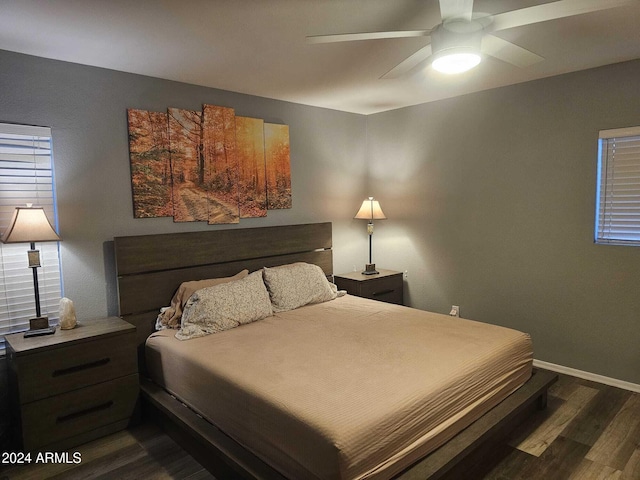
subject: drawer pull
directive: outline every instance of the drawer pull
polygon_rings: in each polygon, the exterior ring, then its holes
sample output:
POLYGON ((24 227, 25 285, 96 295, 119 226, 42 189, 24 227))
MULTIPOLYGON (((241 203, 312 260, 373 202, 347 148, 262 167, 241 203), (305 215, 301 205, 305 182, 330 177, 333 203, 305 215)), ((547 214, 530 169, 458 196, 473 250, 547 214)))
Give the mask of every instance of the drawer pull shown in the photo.
POLYGON ((388 290, 383 290, 379 292, 373 292, 372 295, 375 296, 379 296, 387 294, 392 293, 396 290, 394 289, 386 289, 388 290))
POLYGON ((68 421, 96 412, 110 408, 114 403, 113 401, 109 401, 102 404, 97 405, 80 411, 69 414, 63 416, 57 417, 56 422, 61 423, 68 421))
POLYGON ((52 371, 52 376, 55 377, 61 376, 78 372, 80 371, 98 367, 105 365, 110 362, 110 358, 107 357, 99 360, 66 368, 52 371))

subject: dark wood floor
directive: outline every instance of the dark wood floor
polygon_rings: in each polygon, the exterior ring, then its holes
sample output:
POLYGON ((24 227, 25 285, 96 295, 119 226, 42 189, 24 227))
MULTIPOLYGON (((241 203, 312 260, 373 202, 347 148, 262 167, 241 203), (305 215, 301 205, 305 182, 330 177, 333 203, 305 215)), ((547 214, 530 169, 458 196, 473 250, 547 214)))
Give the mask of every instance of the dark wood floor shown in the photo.
POLYGON ((548 407, 517 428, 505 444, 490 450, 480 450, 462 465, 447 476, 445 480, 527 480, 531 479, 560 480, 640 480, 640 394, 560 374, 559 379, 549 390, 548 407))
MULTIPOLYGON (((446 480, 529 480, 533 479, 554 480, 640 480, 640 394, 560 374, 559 382, 550 389, 548 408, 538 413, 518 429, 505 444, 480 451, 447 475, 446 480)), ((185 479, 194 480, 214 478, 174 442, 153 425, 145 424, 92 442, 75 449, 83 455, 80 465, 33 465, 0 470, 0 480, 83 479, 185 479)))

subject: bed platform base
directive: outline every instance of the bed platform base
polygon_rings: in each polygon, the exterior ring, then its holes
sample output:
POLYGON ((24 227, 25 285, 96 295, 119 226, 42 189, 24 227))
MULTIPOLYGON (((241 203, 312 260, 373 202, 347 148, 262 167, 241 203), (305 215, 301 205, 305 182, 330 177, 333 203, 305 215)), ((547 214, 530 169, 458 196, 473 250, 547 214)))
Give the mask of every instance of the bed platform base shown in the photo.
MULTIPOLYGON (((141 384, 143 403, 143 414, 157 423, 206 469, 219 479, 239 479, 286 480, 283 476, 210 423, 191 410, 174 397, 148 379, 142 379, 141 384)), ((537 370, 526 383, 503 401, 441 447, 394 478, 401 480, 415 480, 438 479, 482 445, 492 442, 498 443, 527 417, 538 410, 546 408, 547 390, 557 379, 557 375, 550 372, 537 370)))

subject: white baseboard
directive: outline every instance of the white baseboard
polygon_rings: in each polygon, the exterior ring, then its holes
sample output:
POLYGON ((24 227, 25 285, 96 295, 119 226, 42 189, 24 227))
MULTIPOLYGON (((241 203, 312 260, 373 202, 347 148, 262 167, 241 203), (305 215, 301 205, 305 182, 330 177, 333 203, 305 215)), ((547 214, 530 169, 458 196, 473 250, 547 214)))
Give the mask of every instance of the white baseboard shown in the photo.
POLYGON ((631 391, 640 393, 640 384, 637 384, 616 379, 588 372, 535 359, 533 361, 533 366, 576 377, 631 391))

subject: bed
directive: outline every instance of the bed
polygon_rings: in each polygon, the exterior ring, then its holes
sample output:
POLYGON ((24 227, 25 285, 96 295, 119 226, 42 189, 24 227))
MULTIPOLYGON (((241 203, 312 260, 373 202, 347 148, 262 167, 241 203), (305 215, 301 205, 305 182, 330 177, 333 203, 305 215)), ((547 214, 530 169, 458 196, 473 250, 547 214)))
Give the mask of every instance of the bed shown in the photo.
POLYGON ((300 261, 320 266, 326 275, 332 275, 331 223, 135 237, 115 238, 121 316, 138 327, 141 370, 147 374, 141 385, 147 412, 218 478, 358 479, 363 478, 437 478, 495 433, 516 424, 526 413, 545 406, 547 389, 555 377, 542 372, 531 375, 531 344, 525 333, 350 296, 274 314, 260 321, 217 334, 182 341, 175 339, 175 329, 153 333, 154 318, 182 281, 230 276, 245 268, 251 271, 300 261), (214 361, 204 361, 215 352, 214 361))

